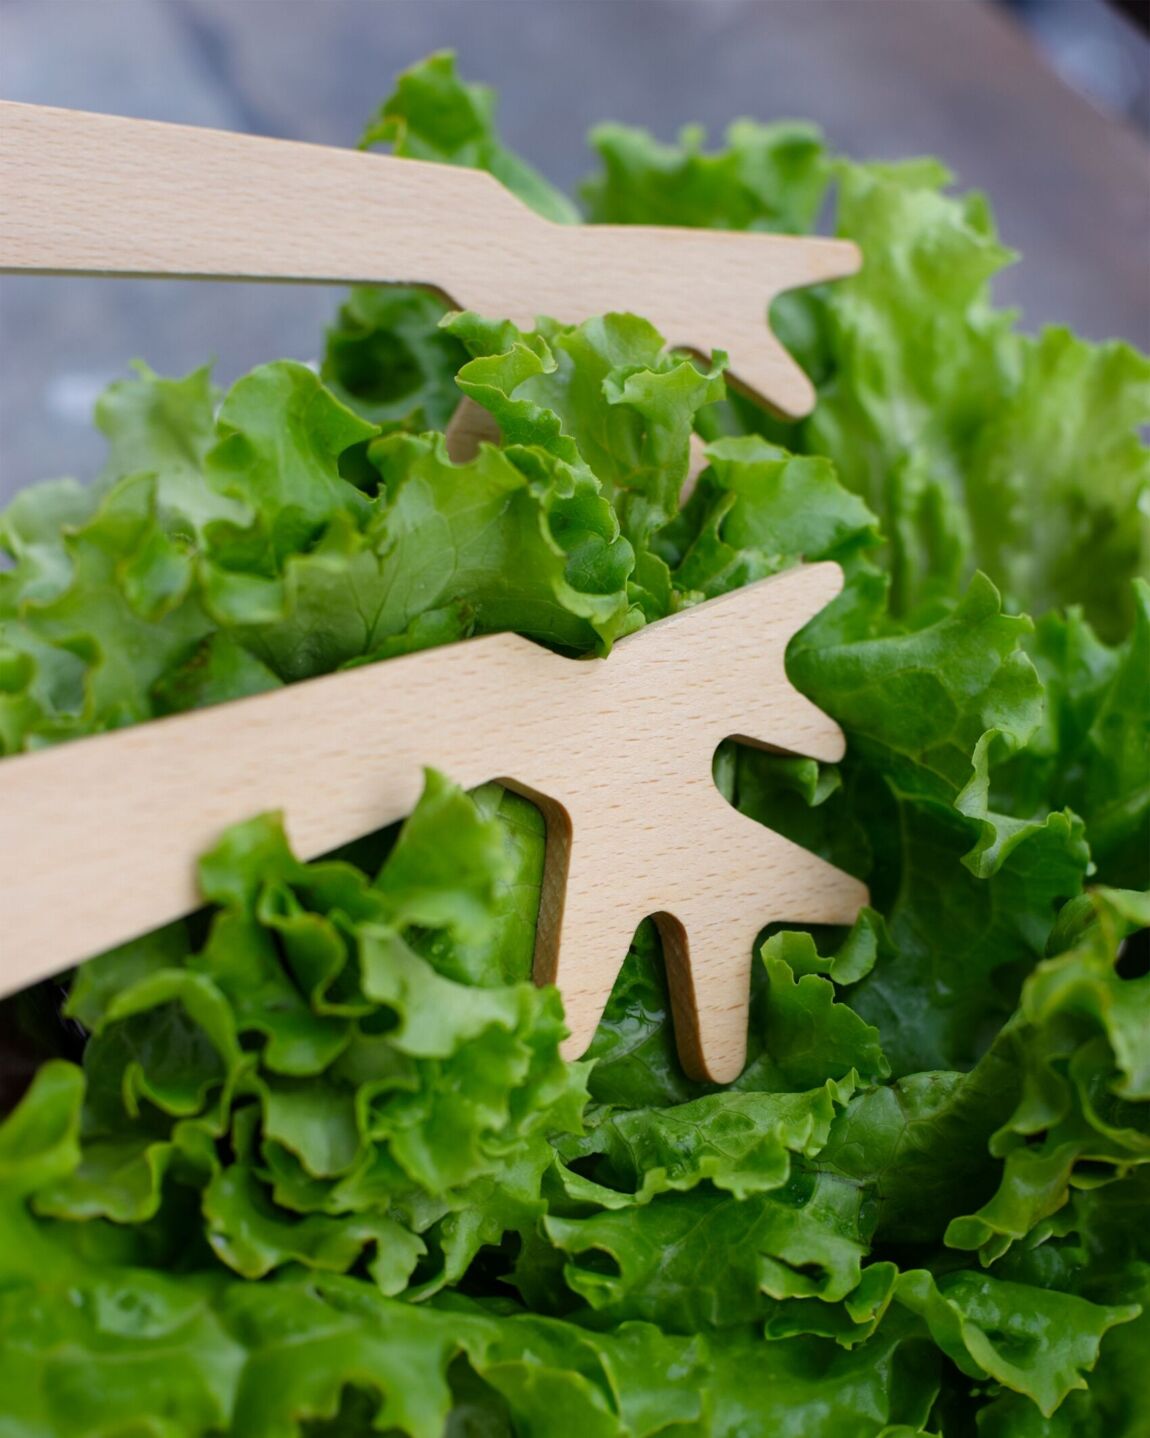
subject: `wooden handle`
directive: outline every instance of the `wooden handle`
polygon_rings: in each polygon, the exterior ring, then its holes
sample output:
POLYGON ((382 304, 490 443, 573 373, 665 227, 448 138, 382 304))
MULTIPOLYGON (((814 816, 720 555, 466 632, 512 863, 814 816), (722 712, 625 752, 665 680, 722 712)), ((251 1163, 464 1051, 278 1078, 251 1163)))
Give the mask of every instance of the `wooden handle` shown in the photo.
POLYGON ((786 415, 801 415, 814 403, 810 382, 766 327, 766 306, 780 291, 853 273, 860 263, 857 248, 846 241, 669 228, 556 225, 534 214, 486 173, 457 167, 204 129, 0 102, 0 270, 260 280, 427 284, 456 303, 530 326, 540 313, 570 322, 625 309, 648 317, 673 345, 704 351, 726 349, 736 379, 786 415))
POLYGON ((382 280, 464 286, 478 266, 502 265, 498 239, 544 223, 484 171, 226 132, 0 101, 0 188, 6 200, 0 223, 0 270, 259 280, 353 282, 382 280))
POLYGON ((743 1065, 750 961, 755 934, 771 920, 850 923, 867 896, 863 885, 732 809, 713 786, 712 763, 715 746, 731 733, 830 761, 842 756, 842 735, 834 724, 789 685, 782 662, 787 641, 842 585, 837 565, 821 564, 793 570, 662 621, 622 641, 609 660, 565 660, 513 635, 489 636, 301 683, 286 689, 0 761, 0 992, 14 990, 196 908, 195 861, 231 823, 279 808, 296 852, 309 859, 406 815, 416 804, 426 763, 470 787, 494 777, 539 800, 548 822, 546 871, 536 950, 537 977, 559 983, 571 1032, 566 1052, 576 1055, 589 1042, 638 922, 657 913, 669 942, 681 1048, 692 1071, 724 1081, 743 1065))

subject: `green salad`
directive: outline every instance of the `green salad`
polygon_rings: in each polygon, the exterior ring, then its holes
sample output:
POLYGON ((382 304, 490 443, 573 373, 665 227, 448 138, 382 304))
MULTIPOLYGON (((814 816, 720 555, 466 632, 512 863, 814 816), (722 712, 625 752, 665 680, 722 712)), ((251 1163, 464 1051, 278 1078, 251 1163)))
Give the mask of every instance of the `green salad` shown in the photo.
POLYGON ((201 858, 202 911, 8 1001, 0 1012, 0 1438, 354 1438, 374 1432, 418 1438, 913 1438, 1133 1438, 1150 1433, 1150 600, 1150 460, 1138 432, 1150 418, 1150 362, 1122 343, 1090 344, 1059 328, 1029 337, 987 291, 1009 261, 982 196, 956 196, 936 160, 863 165, 832 154, 814 126, 738 121, 715 152, 692 130, 673 146, 615 124, 592 133, 599 166, 575 206, 499 143, 490 95, 438 54, 404 74, 363 138, 402 155, 485 168, 550 219, 808 232, 824 208, 865 255, 858 277, 779 301, 773 323, 819 389, 811 417, 785 424, 725 387, 721 353, 704 364, 670 351, 644 318, 624 313, 526 331, 405 287, 354 290, 333 320, 320 368, 269 362, 218 394, 206 369, 168 379, 140 366, 97 403, 108 459, 96 482, 50 481, 19 494, 0 521, 0 754, 9 755, 482 633, 512 629, 568 655, 606 655, 623 634, 805 559, 838 561, 846 588, 790 645, 790 679, 847 732, 841 765, 721 745, 715 782, 738 809, 868 882, 873 902, 851 929, 767 929, 755 959, 748 1067, 727 1088, 689 1080, 677 1059, 659 943, 650 920, 638 930, 586 1060, 565 1063, 560 996, 529 979, 545 837, 537 809, 494 784, 467 794, 433 771, 408 822, 311 864, 293 856, 276 814, 254 815, 201 858), (442 431, 463 394, 489 410, 503 438, 460 465, 449 460, 442 431), (709 466, 681 505, 692 432, 706 441, 709 466))

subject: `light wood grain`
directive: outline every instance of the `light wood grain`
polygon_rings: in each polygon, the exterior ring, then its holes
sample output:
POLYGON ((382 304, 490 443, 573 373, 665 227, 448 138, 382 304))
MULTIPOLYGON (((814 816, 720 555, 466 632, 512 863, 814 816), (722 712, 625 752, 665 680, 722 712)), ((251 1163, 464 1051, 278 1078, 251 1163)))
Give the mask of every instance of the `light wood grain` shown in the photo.
POLYGON ((196 908, 195 860, 231 824, 263 811, 282 810, 295 851, 309 859, 406 815, 417 802, 425 764, 469 787, 495 778, 538 800, 548 821, 546 872, 536 954, 536 977, 559 984, 571 1033, 565 1051, 576 1056, 589 1043, 638 922, 657 914, 668 950, 679 1043, 691 1072, 727 1082, 743 1067, 752 940, 771 920, 850 923, 867 897, 864 885, 732 809, 713 784, 715 747, 728 735, 833 762, 844 751, 841 731, 788 683, 783 666, 786 643, 842 586, 838 566, 823 563, 795 569, 678 614, 622 640, 608 660, 566 660, 514 635, 488 636, 297 684, 287 689, 0 761, 0 879, 3 883, 0 989, 9 992, 196 908))
POLYGON ((732 377, 785 415, 807 414, 815 399, 811 383, 767 327, 766 308, 778 292, 854 273, 860 262, 855 245, 831 239, 640 226, 560 226, 537 216, 483 171, 209 130, 0 102, 0 270, 344 282, 413 282, 435 287, 456 304, 530 325, 540 313, 570 322, 613 311, 632 311, 651 319, 670 344, 706 353, 723 348, 730 356, 732 377))

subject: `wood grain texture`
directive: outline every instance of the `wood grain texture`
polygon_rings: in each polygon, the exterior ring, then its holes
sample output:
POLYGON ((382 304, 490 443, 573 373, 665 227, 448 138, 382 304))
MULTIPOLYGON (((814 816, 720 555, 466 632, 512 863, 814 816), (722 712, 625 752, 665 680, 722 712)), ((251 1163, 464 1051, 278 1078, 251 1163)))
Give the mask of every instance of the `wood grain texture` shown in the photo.
POLYGON ((644 916, 656 915, 667 946, 676 1028, 685 1064, 696 1075, 729 1082, 744 1064, 752 941, 772 921, 850 923, 867 897, 864 885, 733 809, 715 789, 711 767, 716 746, 728 736, 828 761, 840 759, 844 741, 837 726, 789 685, 783 666, 787 641, 842 588, 839 567, 825 563, 798 568, 682 612, 620 641, 609 660, 566 660, 514 635, 488 636, 297 684, 282 690, 0 762, 0 874, 3 878, 0 991, 12 991, 196 908, 195 860, 228 826, 263 811, 282 810, 290 839, 300 857, 312 858, 410 813, 418 799, 425 764, 469 787, 496 778, 539 802, 548 823, 546 870, 536 949, 536 978, 559 984, 571 1033, 564 1052, 577 1056, 591 1039, 635 929, 644 916))
POLYGON ((857 246, 841 240, 638 226, 562 226, 536 216, 486 172, 211 130, 0 102, 0 269, 7 272, 154 275, 193 278, 420 283, 436 288, 460 306, 506 317, 527 328, 540 313, 571 322, 612 311, 631 310, 648 318, 672 345, 704 352, 726 349, 734 378, 784 415, 801 416, 814 405, 813 386, 766 325, 767 304, 780 292, 853 273, 860 264, 857 246))

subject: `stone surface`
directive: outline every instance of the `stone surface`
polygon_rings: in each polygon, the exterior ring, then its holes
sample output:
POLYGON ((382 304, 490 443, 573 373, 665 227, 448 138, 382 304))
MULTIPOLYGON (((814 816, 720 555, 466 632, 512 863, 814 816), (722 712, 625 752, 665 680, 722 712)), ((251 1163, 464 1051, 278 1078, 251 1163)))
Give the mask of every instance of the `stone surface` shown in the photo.
MULTIPOLYGON (((1005 240, 1027 257, 1003 278, 999 295, 1022 308, 1027 326, 1061 321, 1097 338, 1118 334, 1150 347, 1150 275, 1144 262, 1150 212, 1146 146, 1139 135, 1091 108, 1051 73, 1009 19, 973 0, 533 0, 0 0, 0 96, 350 145, 400 68, 434 48, 455 47, 466 75, 498 86, 505 138, 560 184, 572 187, 591 165, 583 134, 599 118, 640 123, 669 139, 683 122, 701 120, 716 136, 732 117, 800 115, 821 122, 834 144, 859 156, 941 155, 961 180, 992 195, 1005 240)), ((223 382, 251 365, 278 356, 312 357, 339 296, 322 288, 4 277, 0 282, 0 499, 37 477, 98 471, 102 447, 89 422, 92 397, 137 355, 164 372, 182 372, 215 355, 223 382)))

